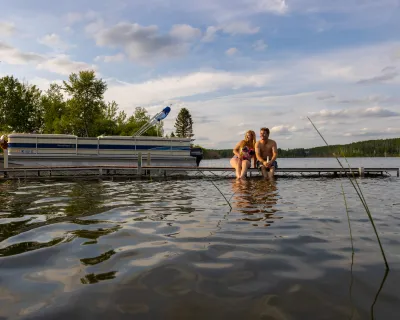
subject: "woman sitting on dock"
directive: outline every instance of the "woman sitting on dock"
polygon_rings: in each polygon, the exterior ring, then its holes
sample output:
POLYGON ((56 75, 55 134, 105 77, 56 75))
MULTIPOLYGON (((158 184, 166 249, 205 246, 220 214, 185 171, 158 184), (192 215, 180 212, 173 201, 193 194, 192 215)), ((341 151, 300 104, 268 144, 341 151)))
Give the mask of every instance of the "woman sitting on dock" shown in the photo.
POLYGON ((246 178, 247 172, 251 165, 251 159, 253 159, 254 167, 256 169, 256 158, 254 149, 256 142, 256 136, 254 131, 250 130, 245 133, 245 139, 240 141, 233 150, 234 155, 230 161, 231 166, 236 170, 236 179, 242 179, 246 178))

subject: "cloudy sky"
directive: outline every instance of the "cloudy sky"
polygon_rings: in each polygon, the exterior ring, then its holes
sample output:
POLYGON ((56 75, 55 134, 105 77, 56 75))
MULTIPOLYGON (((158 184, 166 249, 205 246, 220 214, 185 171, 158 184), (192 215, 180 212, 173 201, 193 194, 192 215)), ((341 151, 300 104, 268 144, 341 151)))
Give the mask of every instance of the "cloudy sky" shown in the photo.
POLYGON ((172 110, 165 122, 165 133, 171 132, 180 107, 188 108, 193 117, 196 142, 208 148, 231 148, 249 128, 257 131, 264 125, 271 129, 271 136, 281 148, 309 147, 323 144, 306 117, 311 118, 330 143, 347 143, 352 141, 400 137, 400 0, 207 0, 195 1, 173 0, 75 0, 63 1, 41 0, 0 0, 0 76, 13 75, 45 90, 51 82, 65 80, 71 72, 91 68, 108 83, 107 100, 114 100, 130 115, 136 106, 144 106, 153 115, 172 102, 172 110))

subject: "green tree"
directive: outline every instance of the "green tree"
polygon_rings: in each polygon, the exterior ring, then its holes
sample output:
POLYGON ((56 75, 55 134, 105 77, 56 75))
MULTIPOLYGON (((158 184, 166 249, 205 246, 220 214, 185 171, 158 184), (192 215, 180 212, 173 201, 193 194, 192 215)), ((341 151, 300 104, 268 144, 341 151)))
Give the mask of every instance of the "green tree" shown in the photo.
POLYGON ((103 100, 103 97, 107 87, 106 83, 101 79, 97 79, 94 71, 80 71, 79 74, 73 73, 69 76, 69 81, 64 81, 64 90, 66 91, 70 98, 67 102, 67 106, 70 123, 73 129, 73 133, 79 136, 95 136, 98 132, 96 125, 104 119, 107 107, 103 100))
POLYGON ((0 129, 5 131, 28 132, 40 132, 41 130, 43 120, 41 106, 41 92, 37 87, 22 83, 17 79, 11 76, 6 76, 0 79, 0 129))
MULTIPOLYGON (((151 118, 148 113, 146 109, 142 107, 136 107, 134 114, 130 117, 128 119, 122 126, 121 135, 132 135, 136 133, 142 126, 149 122, 151 118)), ((141 135, 145 136, 157 136, 163 129, 163 122, 162 121, 148 128, 148 130, 141 135)), ((120 117, 125 116, 121 112, 120 117)))
POLYGON ((62 91, 62 87, 60 85, 53 83, 47 91, 42 97, 43 123, 43 133, 72 133, 72 128, 70 122, 68 118, 67 108, 62 91))
POLYGON ((191 115, 188 110, 189 109, 183 108, 182 108, 179 113, 176 120, 175 125, 174 125, 176 129, 176 136, 179 137, 189 138, 193 136, 193 130, 192 125, 193 127, 193 121, 191 115))
POLYGON ((118 112, 118 107, 117 102, 113 101, 107 103, 104 112, 103 116, 100 116, 96 119, 95 128, 96 135, 116 135, 120 134, 121 130, 121 126, 123 126, 126 118, 126 115, 124 111, 118 112))

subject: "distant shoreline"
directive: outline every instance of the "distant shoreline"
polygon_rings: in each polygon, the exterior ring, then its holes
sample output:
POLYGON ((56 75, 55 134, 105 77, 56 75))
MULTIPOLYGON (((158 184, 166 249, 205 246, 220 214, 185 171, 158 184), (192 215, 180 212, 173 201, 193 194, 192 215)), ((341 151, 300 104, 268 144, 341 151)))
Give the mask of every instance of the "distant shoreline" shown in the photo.
MULTIPOLYGON (((342 145, 336 145, 322 146, 310 148, 304 148, 284 149, 278 148, 278 158, 334 158, 334 155, 343 155, 349 158, 355 157, 368 158, 372 157, 376 158, 383 157, 400 157, 400 138, 391 138, 393 139, 374 140, 360 141, 342 145)), ((232 149, 207 149, 203 148, 203 159, 214 159, 229 158, 234 155, 232 149)))
MULTIPOLYGON (((316 156, 296 157, 284 157, 278 156, 278 159, 311 159, 316 158, 314 159, 321 158, 330 158, 335 159, 335 157, 333 156, 316 156)), ((345 156, 347 158, 400 158, 400 155, 393 155, 389 156, 345 156)), ((227 159, 231 159, 231 157, 211 158, 203 157, 203 160, 216 160, 227 159)), ((342 156, 338 156, 338 158, 345 158, 342 156)))

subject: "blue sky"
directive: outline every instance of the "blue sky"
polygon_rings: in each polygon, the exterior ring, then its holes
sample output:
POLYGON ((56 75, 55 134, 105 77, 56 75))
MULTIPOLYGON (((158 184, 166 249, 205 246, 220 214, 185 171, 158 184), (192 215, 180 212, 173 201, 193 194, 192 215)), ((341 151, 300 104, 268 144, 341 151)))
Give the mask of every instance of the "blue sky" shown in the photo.
POLYGON ((146 107, 151 116, 172 102, 172 110, 165 122, 165 132, 170 133, 180 108, 187 107, 193 116, 196 142, 208 148, 229 148, 242 138, 245 131, 266 126, 271 129, 271 136, 281 148, 309 147, 323 145, 321 140, 306 118, 311 118, 331 144, 371 139, 400 137, 400 94, 398 89, 400 82, 400 0, 336 0, 333 4, 327 1, 307 0, 207 0, 200 1, 162 0, 111 1, 77 0, 58 2, 47 0, 24 1, 0 1, 0 76, 12 75, 46 90, 51 82, 59 82, 67 78, 70 73, 86 69, 95 69, 98 75, 108 82, 107 100, 115 100, 121 109, 131 114, 136 106, 146 107))

